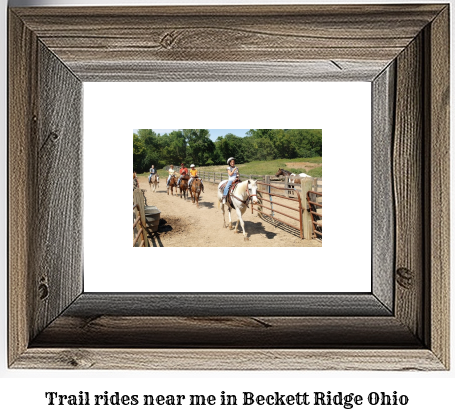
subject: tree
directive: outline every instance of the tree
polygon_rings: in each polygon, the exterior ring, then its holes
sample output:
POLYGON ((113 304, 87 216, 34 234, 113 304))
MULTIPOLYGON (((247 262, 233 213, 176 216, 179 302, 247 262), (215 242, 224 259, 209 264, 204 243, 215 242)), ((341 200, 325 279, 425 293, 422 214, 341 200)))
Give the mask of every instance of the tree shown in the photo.
POLYGON ((227 133, 223 138, 222 136, 218 137, 215 144, 218 151, 225 163, 228 158, 234 157, 237 163, 241 164, 246 161, 244 145, 244 139, 235 135, 231 133, 227 133))
POLYGON ((318 129, 295 129, 288 131, 295 149, 297 157, 309 157, 322 156, 322 130, 318 129))
POLYGON ((210 138, 210 133, 208 129, 183 129, 183 135, 185 138, 188 145, 187 150, 187 158, 189 162, 200 166, 206 164, 208 160, 210 160, 215 150, 215 145, 210 138))
POLYGON ((145 169, 145 163, 146 153, 147 155, 146 149, 142 141, 139 137, 138 135, 133 133, 133 171, 139 172, 143 172, 145 169))
POLYGON ((257 130, 249 130, 246 135, 249 139, 250 145, 247 150, 248 152, 248 158, 251 160, 271 160, 277 157, 277 152, 273 144, 272 138, 273 136, 273 130, 269 129, 259 129, 257 130))
POLYGON ((178 164, 184 162, 187 156, 187 144, 185 136, 181 130, 177 130, 165 135, 160 138, 163 143, 161 153, 161 160, 165 161, 167 165, 173 163, 178 164))

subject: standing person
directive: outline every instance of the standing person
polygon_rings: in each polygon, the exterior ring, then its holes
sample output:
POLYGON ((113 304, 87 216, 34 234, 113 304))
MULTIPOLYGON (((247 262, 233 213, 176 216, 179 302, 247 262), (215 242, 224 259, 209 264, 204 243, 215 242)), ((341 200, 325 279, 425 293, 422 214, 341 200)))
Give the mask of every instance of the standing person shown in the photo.
POLYGON ((177 185, 180 186, 180 181, 182 177, 182 176, 187 175, 188 175, 188 170, 184 165, 184 163, 181 163, 181 167, 179 173, 180 173, 180 177, 179 177, 177 185))
POLYGON ((134 170, 133 173, 133 189, 137 187, 138 189, 139 187, 139 183, 137 178, 137 174, 134 170))
POLYGON ((156 168, 155 170, 154 166, 153 164, 149 170, 150 172, 149 178, 148 176, 149 183, 150 183, 152 178, 156 173, 156 168))
POLYGON ((238 169, 235 165, 235 160, 232 156, 227 160, 228 168, 227 166, 228 176, 229 176, 228 181, 224 189, 222 201, 223 205, 226 201, 226 199, 230 188, 232 184, 237 177, 239 177, 239 173, 238 169))
POLYGON ((169 187, 169 182, 172 176, 175 175, 174 167, 171 163, 169 170, 168 171, 169 175, 167 181, 167 187, 169 187))
MULTIPOLYGON (((188 183, 188 187, 190 188, 193 180, 198 177, 198 172, 194 164, 191 164, 189 173, 190 175, 190 179, 188 183)), ((204 188, 203 184, 202 179, 199 178, 201 182, 202 191, 204 192, 204 188)))

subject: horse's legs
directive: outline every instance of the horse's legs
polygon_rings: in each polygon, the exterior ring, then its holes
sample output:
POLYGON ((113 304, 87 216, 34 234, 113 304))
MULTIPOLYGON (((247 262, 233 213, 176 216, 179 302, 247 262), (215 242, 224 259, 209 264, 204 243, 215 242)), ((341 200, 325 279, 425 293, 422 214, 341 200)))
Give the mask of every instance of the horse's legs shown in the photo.
POLYGON ((238 233, 239 219, 238 219, 236 223, 235 230, 234 228, 234 233, 238 233))
POLYGON ((229 229, 231 230, 233 229, 232 224, 231 212, 231 208, 229 205, 228 209, 229 217, 229 229))
POLYGON ((223 229, 226 228, 225 217, 225 211, 224 204, 221 204, 221 208, 223 215, 223 229))
POLYGON ((239 220, 242 227, 244 239, 246 241, 250 240, 249 239, 246 232, 245 227, 244 221, 243 220, 242 215, 239 209, 236 209, 236 211, 238 218, 238 222, 239 220))

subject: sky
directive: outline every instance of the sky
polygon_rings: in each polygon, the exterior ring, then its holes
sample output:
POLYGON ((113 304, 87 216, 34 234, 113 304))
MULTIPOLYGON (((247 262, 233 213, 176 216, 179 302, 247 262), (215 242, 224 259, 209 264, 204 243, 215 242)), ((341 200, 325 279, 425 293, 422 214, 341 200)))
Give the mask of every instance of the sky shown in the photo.
MULTIPOLYGON (((214 141, 220 136, 224 136, 229 133, 231 133, 240 137, 244 137, 246 133, 250 129, 209 129, 210 133, 210 138, 214 141)), ((157 133, 162 134, 169 133, 175 130, 176 129, 152 129, 157 133)), ((134 133, 135 132, 139 131, 137 129, 133 129, 134 133)))

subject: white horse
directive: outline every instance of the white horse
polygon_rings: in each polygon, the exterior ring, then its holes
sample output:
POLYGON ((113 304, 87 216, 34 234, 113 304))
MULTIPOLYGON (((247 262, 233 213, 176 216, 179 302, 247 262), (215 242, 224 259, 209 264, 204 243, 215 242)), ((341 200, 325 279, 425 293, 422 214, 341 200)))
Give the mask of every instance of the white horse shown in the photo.
MULTIPOLYGON (((257 181, 252 180, 248 180, 239 183, 235 189, 231 197, 232 203, 235 209, 238 219, 234 232, 238 233, 238 226, 240 221, 242 227, 244 240, 249 240, 249 239, 245 230, 245 225, 242 216, 246 211, 249 202, 256 203, 258 202, 257 195, 257 181)), ((225 205, 221 203, 223 197, 223 193, 220 189, 221 185, 227 182, 226 180, 220 183, 218 187, 218 207, 221 207, 223 214, 223 228, 227 227, 225 220, 225 205)), ((229 229, 232 229, 231 206, 226 203, 229 215, 229 229)))
POLYGON ((153 192, 156 192, 156 188, 159 187, 159 178, 157 174, 154 175, 153 174, 149 181, 150 188, 154 189, 153 190, 153 192))
POLYGON ((310 177, 312 177, 304 173, 297 174, 291 173, 289 183, 296 183, 300 183, 300 182, 302 178, 310 177), (297 179, 297 182, 296 181, 297 179))

